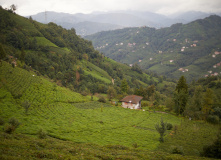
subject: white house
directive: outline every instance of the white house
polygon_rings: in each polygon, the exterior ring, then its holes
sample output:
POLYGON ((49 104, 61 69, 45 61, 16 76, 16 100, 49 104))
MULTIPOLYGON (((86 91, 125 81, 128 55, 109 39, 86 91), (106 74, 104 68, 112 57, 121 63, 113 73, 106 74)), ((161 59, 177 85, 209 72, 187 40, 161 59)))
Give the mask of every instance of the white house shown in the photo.
POLYGON ((143 98, 143 97, 135 95, 130 95, 125 97, 121 100, 122 104, 123 109, 124 108, 137 109, 141 109, 141 101, 143 98))

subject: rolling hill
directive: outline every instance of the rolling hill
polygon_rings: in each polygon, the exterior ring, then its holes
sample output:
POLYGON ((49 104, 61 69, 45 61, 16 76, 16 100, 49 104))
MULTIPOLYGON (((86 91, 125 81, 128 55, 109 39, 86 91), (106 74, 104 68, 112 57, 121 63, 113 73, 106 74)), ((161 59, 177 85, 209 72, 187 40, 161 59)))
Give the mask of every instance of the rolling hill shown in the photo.
POLYGON ((220 51, 221 17, 214 15, 201 20, 197 20, 187 24, 183 24, 179 23, 167 28, 157 29, 147 27, 131 28, 127 28, 119 30, 102 32, 90 36, 86 36, 85 38, 92 41, 95 48, 102 52, 104 55, 122 63, 132 64, 136 63, 141 66, 141 68, 150 70, 158 74, 173 78, 177 78, 183 75, 187 77, 188 81, 213 74, 220 74, 220 66, 221 56, 220 51))

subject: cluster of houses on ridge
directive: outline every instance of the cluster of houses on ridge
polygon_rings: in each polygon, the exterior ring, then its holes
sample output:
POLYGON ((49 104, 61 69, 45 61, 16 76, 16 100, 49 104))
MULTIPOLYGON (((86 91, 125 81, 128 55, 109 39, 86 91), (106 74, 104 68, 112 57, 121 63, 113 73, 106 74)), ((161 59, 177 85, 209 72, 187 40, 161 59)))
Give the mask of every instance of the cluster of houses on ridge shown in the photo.
MULTIPOLYGON (((221 71, 220 73, 216 72, 212 73, 214 72, 212 71, 211 70, 207 72, 210 73, 203 76, 205 77, 212 76, 218 76, 220 74, 221 76, 221 71)), ((215 58, 217 58, 218 55, 221 55, 221 52, 217 51, 215 51, 213 55, 212 53, 212 57, 215 58)), ((215 69, 221 66, 221 61, 218 63, 213 65, 214 70, 215 69)))
MULTIPOLYGON (((212 71, 208 71, 209 74, 205 75, 204 77, 214 76, 218 76, 220 74, 218 72, 214 72, 214 74, 212 71)), ((221 75, 221 72, 220 73, 221 75)))
POLYGON ((190 71, 188 70, 190 69, 179 68, 179 71, 186 72, 190 71))
POLYGON ((221 54, 221 52, 217 51, 215 51, 213 55, 212 53, 212 57, 214 58, 218 55, 221 54))

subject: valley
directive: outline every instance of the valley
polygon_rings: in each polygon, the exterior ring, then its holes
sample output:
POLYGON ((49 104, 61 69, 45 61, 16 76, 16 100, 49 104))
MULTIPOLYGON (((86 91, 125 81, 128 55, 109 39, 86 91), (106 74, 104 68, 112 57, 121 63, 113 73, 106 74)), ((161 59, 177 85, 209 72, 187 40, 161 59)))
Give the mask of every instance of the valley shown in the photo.
POLYGON ((186 25, 176 24, 168 28, 160 29, 145 27, 135 27, 103 32, 83 38, 76 34, 76 29, 66 29, 52 22, 45 24, 35 21, 32 17, 26 18, 18 15, 11 9, 4 9, 0 6, 0 152, 0 159, 126 159, 206 159, 221 158, 218 150, 220 146, 220 125, 221 113, 220 106, 221 102, 220 57, 220 29, 220 21, 215 24, 213 20, 221 19, 217 16, 212 16, 203 20, 199 20, 186 25), (137 95, 142 97, 141 108, 137 109, 122 108, 121 101, 126 95, 137 95), (196 27, 200 34, 191 34, 185 30, 191 31, 192 27, 196 27), (210 27, 201 28, 201 23, 210 27), (207 73, 207 77, 201 75, 207 73), (212 25, 216 26, 215 31, 212 25))

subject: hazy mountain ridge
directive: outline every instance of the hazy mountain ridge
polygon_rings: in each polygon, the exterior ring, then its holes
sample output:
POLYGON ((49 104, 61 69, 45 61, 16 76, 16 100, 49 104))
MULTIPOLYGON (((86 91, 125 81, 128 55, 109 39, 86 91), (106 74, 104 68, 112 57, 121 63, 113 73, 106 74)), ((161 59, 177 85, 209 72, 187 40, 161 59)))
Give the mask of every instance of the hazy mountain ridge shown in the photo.
POLYGON ((212 71, 214 73, 220 73, 220 67, 212 67, 221 62, 220 54, 214 56, 215 51, 220 52, 221 21, 221 17, 217 16, 210 16, 208 18, 197 20, 187 24, 183 24, 179 23, 167 28, 157 29, 145 27, 135 28, 128 28, 119 30, 103 32, 84 37, 92 41, 95 47, 109 57, 120 62, 131 64, 138 63, 144 69, 148 69, 160 74, 175 78, 179 77, 181 74, 185 74, 188 80, 196 79, 203 76, 208 75, 208 71, 212 71))
POLYGON ((159 14, 150 12, 130 11, 123 11, 103 12, 87 14, 77 13, 78 14, 60 13, 48 11, 45 11, 32 16, 33 19, 42 23, 46 23, 53 22, 58 24, 65 28, 69 29, 73 27, 76 28, 76 33, 83 36, 95 33, 102 31, 117 29, 124 27, 136 27, 145 26, 157 28, 168 27, 176 23, 187 23, 200 18, 204 18, 212 14, 208 13, 198 12, 192 11, 194 12, 188 12, 180 14, 170 15, 172 16, 166 16, 159 14), (91 26, 92 21, 94 25, 91 26), (84 23, 84 26, 81 24, 84 23))

